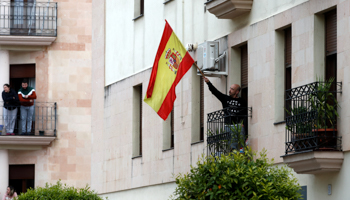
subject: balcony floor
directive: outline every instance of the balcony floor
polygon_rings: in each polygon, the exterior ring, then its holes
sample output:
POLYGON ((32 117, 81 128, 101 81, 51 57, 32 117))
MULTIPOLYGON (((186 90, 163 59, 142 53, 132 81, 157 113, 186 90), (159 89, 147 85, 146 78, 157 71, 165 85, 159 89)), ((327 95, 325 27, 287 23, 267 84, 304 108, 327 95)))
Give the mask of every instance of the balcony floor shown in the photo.
POLYGON ((310 151, 308 152, 302 152, 290 155, 282 156, 284 161, 289 167, 293 168, 296 173, 301 174, 317 174, 331 172, 335 172, 340 170, 344 159, 343 151, 310 151))
POLYGON ((34 135, 24 136, 13 135, 15 136, 9 135, 1 135, 0 138, 0 149, 24 150, 31 150, 40 149, 43 147, 50 145, 52 141, 56 139, 56 137, 54 136, 38 136, 34 135))

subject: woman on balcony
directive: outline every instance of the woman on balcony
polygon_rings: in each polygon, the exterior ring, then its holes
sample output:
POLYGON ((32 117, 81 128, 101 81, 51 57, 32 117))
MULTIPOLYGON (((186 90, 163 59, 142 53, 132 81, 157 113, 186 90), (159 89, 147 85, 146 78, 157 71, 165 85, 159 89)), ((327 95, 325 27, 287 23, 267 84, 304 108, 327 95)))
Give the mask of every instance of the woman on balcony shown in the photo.
POLYGON ((4 103, 3 110, 4 120, 5 124, 5 128, 7 132, 7 135, 14 135, 14 129, 15 123, 17 116, 17 108, 19 105, 19 99, 17 93, 16 94, 15 90, 11 89, 9 84, 4 84, 3 89, 4 87, 4 91, 2 93, 2 98, 4 103))

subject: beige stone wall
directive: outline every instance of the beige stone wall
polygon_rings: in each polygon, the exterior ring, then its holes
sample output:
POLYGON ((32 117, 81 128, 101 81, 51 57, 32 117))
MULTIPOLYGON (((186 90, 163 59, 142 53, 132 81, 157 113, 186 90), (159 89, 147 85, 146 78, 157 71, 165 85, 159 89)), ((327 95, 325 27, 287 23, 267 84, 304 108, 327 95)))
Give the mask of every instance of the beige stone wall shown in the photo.
POLYGON ((45 182, 55 182, 60 179, 65 183, 74 186, 83 187, 87 184, 91 184, 90 180, 91 162, 91 69, 92 62, 91 60, 92 24, 92 4, 91 0, 78 1, 76 0, 67 0, 63 1, 57 0, 58 5, 57 30, 57 38, 51 46, 43 48, 41 51, 30 52, 17 50, 10 53, 10 60, 11 64, 28 63, 36 63, 36 88, 38 97, 37 102, 57 102, 57 138, 50 146, 36 151, 9 151, 9 164, 35 164, 35 186, 44 186, 45 182))

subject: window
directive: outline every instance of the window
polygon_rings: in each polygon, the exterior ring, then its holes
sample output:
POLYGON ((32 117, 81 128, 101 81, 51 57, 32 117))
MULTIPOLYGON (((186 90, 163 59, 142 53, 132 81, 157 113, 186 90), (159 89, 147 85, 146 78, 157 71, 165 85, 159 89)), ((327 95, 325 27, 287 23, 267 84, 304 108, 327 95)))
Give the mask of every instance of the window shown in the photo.
POLYGON ((142 156, 142 101, 142 85, 138 85, 133 87, 133 153, 133 157, 142 156))
POLYGON ((174 108, 171 113, 171 127, 170 125, 171 131, 170 129, 171 137, 170 148, 174 148, 174 108))
POLYGON ((332 11, 325 13, 325 37, 326 53, 325 51, 326 59, 325 77, 327 81, 330 77, 334 77, 335 79, 332 85, 331 90, 332 91, 336 91, 337 73, 337 18, 337 14, 336 10, 332 10, 332 11))
POLYGON ((204 80, 202 76, 200 76, 200 141, 204 141, 204 80))
POLYGON ((11 35, 21 35, 26 34, 30 35, 35 34, 35 17, 36 15, 35 0, 11 0, 11 13, 12 17, 11 22, 11 27, 10 31, 11 35))
POLYGON ((136 20, 138 19, 144 15, 144 0, 134 0, 134 19, 132 20, 136 20))
POLYGON ((17 192, 18 194, 23 193, 24 193, 30 188, 34 188, 35 184, 34 185, 35 177, 35 166, 33 165, 9 165, 9 185, 12 185, 17 192))
POLYGON ((174 147, 174 109, 173 109, 166 120, 163 123, 163 150, 167 150, 175 148, 174 147))
POLYGON ((275 124, 283 122, 288 114, 289 113, 285 110, 291 108, 291 102, 285 100, 287 96, 286 91, 287 89, 291 89, 292 85, 292 27, 288 27, 280 30, 276 30, 275 39, 275 124), (280 86, 283 85, 283 87, 280 86))
MULTIPOLYGON (((240 47, 241 51, 241 98, 245 100, 248 104, 248 47, 246 43, 245 45, 244 45, 240 47)), ((244 120, 244 128, 246 136, 248 135, 248 129, 247 122, 248 121, 244 120)))
POLYGON ((189 70, 192 70, 191 77, 192 75, 191 82, 191 113, 192 113, 191 120, 191 144, 196 144, 200 142, 204 141, 204 120, 205 116, 204 109, 204 80, 202 76, 197 75, 197 70, 194 66, 189 70))
POLYGON ((246 43, 245 45, 244 45, 240 47, 241 51, 241 97, 248 102, 248 48, 246 43))
MULTIPOLYGON (((292 63, 291 59, 292 55, 292 50, 291 27, 290 27, 284 30, 284 47, 285 45, 284 52, 284 64, 285 70, 284 85, 285 90, 291 89, 292 87, 292 63)), ((291 102, 290 100, 288 101, 285 100, 284 108, 286 109, 285 112, 285 117, 289 115, 288 114, 287 110, 290 110, 291 106, 291 102)), ((283 94, 285 94, 285 98, 283 99, 286 99, 286 93, 283 94)))

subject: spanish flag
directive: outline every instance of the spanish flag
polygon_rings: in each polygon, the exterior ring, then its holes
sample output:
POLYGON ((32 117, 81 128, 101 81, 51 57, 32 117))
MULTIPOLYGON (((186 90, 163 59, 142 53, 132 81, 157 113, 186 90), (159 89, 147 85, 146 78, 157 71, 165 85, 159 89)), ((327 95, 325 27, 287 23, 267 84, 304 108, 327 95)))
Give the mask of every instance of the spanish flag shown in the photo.
POLYGON ((144 101, 155 110, 160 117, 165 121, 173 108, 173 104, 176 98, 175 89, 176 86, 184 75, 191 67, 194 61, 175 34, 170 26, 166 20, 166 23, 162 37, 156 56, 151 74, 149 83, 144 101))

